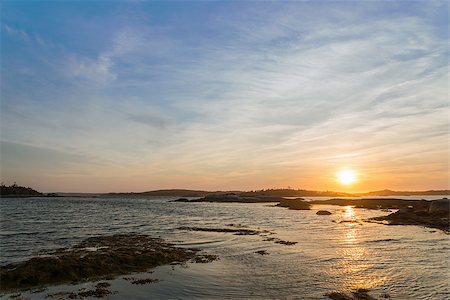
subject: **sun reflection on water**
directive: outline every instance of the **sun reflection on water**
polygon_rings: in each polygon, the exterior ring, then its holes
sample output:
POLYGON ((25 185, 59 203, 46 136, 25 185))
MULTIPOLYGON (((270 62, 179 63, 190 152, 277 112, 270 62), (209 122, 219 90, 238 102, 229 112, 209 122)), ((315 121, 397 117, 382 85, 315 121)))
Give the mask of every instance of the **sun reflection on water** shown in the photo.
POLYGON ((354 220, 356 217, 355 213, 354 208, 353 206, 347 206, 343 207, 345 208, 345 214, 344 216, 346 220, 354 220))
POLYGON ((365 247, 362 238, 364 229, 358 221, 359 219, 353 206, 344 207, 342 218, 344 222, 342 229, 341 243, 337 249, 338 255, 341 259, 333 266, 335 276, 341 279, 342 289, 343 290, 351 291, 360 288, 372 289, 381 286, 386 280, 385 276, 379 276, 371 270, 374 265, 369 263, 370 250, 365 247))

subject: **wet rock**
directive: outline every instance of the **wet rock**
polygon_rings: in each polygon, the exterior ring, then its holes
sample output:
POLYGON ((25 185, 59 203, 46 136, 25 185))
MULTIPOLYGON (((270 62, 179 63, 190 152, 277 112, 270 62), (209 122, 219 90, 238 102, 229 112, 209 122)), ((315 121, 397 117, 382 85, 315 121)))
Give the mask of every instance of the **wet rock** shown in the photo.
POLYGON ((354 300, 354 298, 344 293, 340 292, 332 292, 330 293, 324 294, 331 299, 336 300, 354 300))
POLYGON ((247 226, 242 224, 237 224, 231 223, 230 224, 226 224, 226 226, 235 227, 242 228, 247 226))
MULTIPOLYGON (((257 230, 238 228, 225 228, 191 227, 180 227, 176 229, 183 230, 196 231, 211 232, 228 233, 232 233, 235 235, 257 235, 263 237, 263 241, 272 241, 279 244, 286 245, 290 246, 295 244, 298 242, 293 242, 281 240, 277 238, 265 236, 268 234, 273 234, 275 233, 265 230, 257 230)), ((203 258, 201 258, 209 255, 199 255, 191 261, 196 262, 202 262, 203 258)))
POLYGON ((10 295, 10 299, 19 300, 29 300, 29 298, 23 296, 19 293, 17 294, 10 295))
POLYGON ((247 229, 242 229, 222 228, 214 228, 194 227, 180 227, 176 229, 183 230, 196 231, 213 232, 232 233, 236 235, 257 235, 263 232, 255 230, 247 229))
POLYGON ((273 241, 275 243, 289 246, 297 244, 297 242, 294 242, 282 240, 274 237, 266 237, 266 238, 262 240, 265 241, 273 241))
POLYGON ((288 241, 280 240, 276 240, 275 243, 289 246, 297 244, 297 242, 288 241))
POLYGON ((46 295, 45 298, 51 298, 64 299, 69 298, 73 299, 76 298, 77 294, 73 292, 54 292, 46 295))
POLYGON ((177 199, 172 201, 173 202, 190 202, 190 200, 186 198, 181 198, 177 199))
POLYGON ((159 279, 147 278, 143 278, 141 279, 135 279, 131 281, 131 284, 140 285, 148 284, 152 283, 156 283, 159 282, 159 279))
POLYGON ((282 199, 279 206, 284 207, 295 210, 310 210, 311 206, 308 202, 303 201, 302 197, 297 199, 282 199))
POLYGON ((450 200, 446 198, 442 198, 444 199, 435 200, 431 202, 428 212, 431 214, 446 214, 448 215, 450 211, 450 200))
POLYGON ((111 291, 105 288, 97 288, 94 290, 87 290, 78 292, 74 298, 84 298, 88 297, 101 298, 108 296, 110 293, 111 295, 111 291))
POLYGON ((46 290, 48 289, 45 288, 39 288, 41 289, 32 290, 31 293, 41 293, 45 291, 46 290))
POLYGON ((100 282, 96 284, 95 287, 98 288, 107 288, 111 286, 111 284, 107 282, 100 282))
POLYGON ((198 263, 209 263, 219 259, 220 258, 216 255, 211 255, 206 254, 202 255, 198 255, 191 259, 191 262, 198 263))
POLYGON ((135 272, 144 272, 151 268, 173 262, 186 262, 200 256, 196 251, 176 247, 158 238, 153 238, 146 235, 127 234, 90 238, 77 244, 71 248, 65 248, 49 251, 45 257, 35 257, 27 261, 0 267, 1 291, 9 291, 65 283, 74 283, 98 279, 107 276, 114 276, 123 275, 135 272))
POLYGON ((310 201, 310 204, 315 205, 331 205, 348 206, 352 206, 357 208, 376 209, 397 209, 411 207, 415 210, 427 210, 430 206, 431 201, 425 200, 408 200, 392 198, 388 199, 373 198, 351 199, 335 198, 337 199, 322 200, 318 200, 310 201))
POLYGON ((422 210, 418 210, 420 211, 414 211, 414 214, 418 216, 425 217, 430 215, 428 211, 422 210))
POLYGON ((328 211, 324 210, 320 210, 316 212, 316 215, 331 215, 332 213, 328 211))
POLYGON ((325 294, 325 296, 329 297, 330 299, 337 300, 375 300, 377 299, 367 293, 370 292, 366 289, 358 289, 350 294, 349 294, 342 292, 333 292, 325 294))
POLYGON ((357 224, 361 224, 361 221, 352 219, 348 220, 342 220, 338 222, 341 223, 346 223, 357 224))
POLYGON ((301 198, 291 199, 287 199, 283 198, 282 201, 281 199, 278 206, 283 207, 289 207, 291 205, 292 201, 302 201, 305 199, 301 198))
POLYGON ((388 225, 417 225, 432 228, 436 228, 448 232, 450 231, 449 212, 446 212, 445 209, 439 209, 435 208, 434 210, 417 210, 405 208, 386 216, 382 216, 373 218, 365 221, 372 222, 379 222, 388 225))

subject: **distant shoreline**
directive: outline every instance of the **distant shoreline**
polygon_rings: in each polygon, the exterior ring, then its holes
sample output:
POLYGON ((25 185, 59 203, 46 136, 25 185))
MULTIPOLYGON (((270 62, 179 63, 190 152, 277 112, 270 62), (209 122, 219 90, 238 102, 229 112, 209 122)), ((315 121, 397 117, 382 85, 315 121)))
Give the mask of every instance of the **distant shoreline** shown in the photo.
POLYGON ((437 190, 415 191, 394 191, 388 189, 363 193, 350 193, 331 191, 319 191, 299 189, 271 189, 251 191, 210 191, 179 189, 169 189, 139 192, 113 193, 73 193, 57 192, 43 193, 28 187, 23 187, 15 184, 10 186, 6 186, 2 185, 0 192, 0 197, 5 198, 30 197, 125 197, 167 196, 180 197, 198 197, 230 195, 234 195, 238 197, 270 197, 274 198, 289 197, 360 197, 383 196, 445 196, 450 195, 450 190, 437 190))

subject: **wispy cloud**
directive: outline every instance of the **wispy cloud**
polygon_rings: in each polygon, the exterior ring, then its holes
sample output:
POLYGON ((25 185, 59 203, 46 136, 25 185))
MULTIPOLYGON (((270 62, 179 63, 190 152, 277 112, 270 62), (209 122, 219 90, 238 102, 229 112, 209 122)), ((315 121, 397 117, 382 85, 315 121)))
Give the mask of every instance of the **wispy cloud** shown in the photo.
MULTIPOLYGON (((142 189, 173 186, 208 188, 257 188, 277 185, 313 188, 335 188, 327 184, 336 168, 351 164, 366 172, 366 183, 360 189, 383 187, 404 188, 413 183, 421 187, 445 187, 448 167, 448 53, 447 36, 440 26, 448 21, 439 12, 443 7, 415 3, 405 11, 393 5, 370 2, 352 6, 351 10, 344 4, 327 5, 307 3, 248 5, 230 2, 219 11, 209 10, 201 18, 192 12, 169 15, 153 23, 154 14, 141 2, 132 7, 141 18, 135 22, 111 28, 108 39, 92 51, 80 51, 64 46, 57 51, 34 38, 33 43, 41 45, 40 58, 52 65, 51 71, 24 91, 17 88, 24 75, 8 78, 2 106, 2 140, 78 153, 100 161, 112 169, 122 168, 118 176, 124 180, 122 187, 127 190, 126 176, 142 177, 142 189), (371 174, 384 174, 390 181, 379 181, 371 174), (425 173, 430 178, 419 182, 425 173)), ((9 35, 22 36, 21 30, 1 26, 9 35)), ((20 70, 12 63, 7 63, 1 71, 20 70)), ((40 67, 36 65, 28 68, 35 73, 40 67)))
POLYGON ((4 23, 1 24, 2 31, 9 35, 20 38, 27 41, 31 39, 30 38, 28 34, 23 30, 14 27, 4 23))
POLYGON ((96 60, 84 59, 78 59, 72 58, 69 63, 68 69, 69 75, 78 78, 82 77, 89 80, 93 81, 96 83, 113 80, 117 78, 117 75, 113 73, 111 69, 113 65, 112 61, 110 56, 104 55, 100 55, 96 60))

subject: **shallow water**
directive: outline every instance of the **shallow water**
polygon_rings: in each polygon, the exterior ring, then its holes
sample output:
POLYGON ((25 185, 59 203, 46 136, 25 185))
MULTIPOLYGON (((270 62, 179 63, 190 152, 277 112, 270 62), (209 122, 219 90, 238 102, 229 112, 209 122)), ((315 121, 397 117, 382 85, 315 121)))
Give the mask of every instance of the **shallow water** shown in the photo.
MULTIPOLYGON (((349 291, 359 288, 371 288, 373 296, 389 293, 393 299, 450 299, 450 243, 449 236, 440 231, 416 226, 389 226, 378 224, 358 222, 359 220, 389 213, 348 207, 330 206, 315 206, 311 211, 296 211, 265 204, 215 203, 170 203, 171 197, 147 199, 125 198, 43 198, 1 199, 0 242, 1 264, 25 260, 40 250, 69 246, 87 237, 132 232, 159 236, 180 246, 200 248, 211 254, 218 254, 221 260, 207 264, 189 264, 185 267, 175 266, 166 266, 155 269, 151 277, 161 279, 159 283, 137 286, 121 279, 113 280, 111 289, 119 293, 111 295, 109 299, 188 298, 274 298, 325 299, 324 294, 331 291, 349 291), (226 233, 185 231, 175 229, 181 226, 224 228, 229 224, 241 225, 247 228, 274 231, 273 237, 298 243, 290 247, 263 240, 262 236, 240 236, 226 233), (325 209, 334 213, 329 216, 317 216, 315 212, 325 209), (259 250, 267 250, 268 255, 255 254, 259 250), (338 223, 343 220, 353 220, 357 222, 338 223)), ((70 290, 93 285, 88 283, 82 285, 53 287, 44 293, 24 294, 33 299, 42 299, 49 291, 70 290)))

